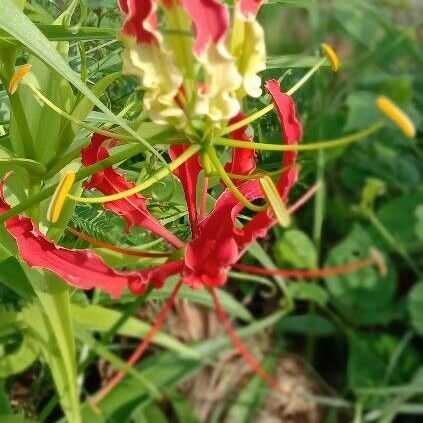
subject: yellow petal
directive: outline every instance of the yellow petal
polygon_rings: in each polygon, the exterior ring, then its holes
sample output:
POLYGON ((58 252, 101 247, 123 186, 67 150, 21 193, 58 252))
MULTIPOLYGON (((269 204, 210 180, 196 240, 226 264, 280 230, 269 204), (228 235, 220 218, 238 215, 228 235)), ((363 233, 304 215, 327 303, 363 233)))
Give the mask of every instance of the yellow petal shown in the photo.
POLYGON ((141 84, 141 88, 145 90, 144 99, 145 108, 148 113, 151 120, 158 124, 170 124, 180 128, 185 124, 186 120, 185 114, 175 101, 179 89, 183 81, 183 78, 181 73, 174 63, 172 55, 161 47, 161 43, 155 44, 137 44, 134 39, 127 37, 123 39, 125 46, 122 57, 123 63, 123 72, 137 76, 141 84))
POLYGON ((340 61, 334 49, 329 45, 325 43, 322 43, 321 46, 324 53, 330 64, 333 71, 336 72, 340 69, 340 61))
POLYGON ((240 104, 236 96, 236 91, 241 87, 242 79, 236 67, 234 58, 226 48, 222 41, 216 44, 212 43, 208 45, 203 53, 198 59, 203 66, 204 74, 204 84, 205 88, 200 88, 198 92, 198 98, 195 107, 196 114, 208 116, 212 121, 218 122, 227 120, 235 116, 240 110, 240 104))
POLYGON ((8 88, 9 93, 13 95, 16 91, 19 84, 22 79, 30 72, 32 65, 28 64, 25 64, 13 75, 9 83, 8 88))
POLYGON ((67 196, 72 188, 75 180, 75 176, 76 176, 74 172, 68 172, 63 176, 58 185, 50 203, 48 210, 47 216, 48 220, 52 223, 57 223, 60 217, 64 204, 66 200, 67 196))
POLYGON ((413 123, 406 113, 405 113, 396 105, 388 98, 384 96, 380 96, 376 101, 377 107, 392 121, 398 126, 407 137, 411 138, 415 136, 416 132, 415 127, 413 123))
POLYGON ((257 20, 255 14, 245 15, 241 10, 241 5, 239 1, 235 5, 234 22, 231 37, 231 52, 235 58, 238 69, 243 79, 243 83, 242 87, 238 92, 238 97, 241 98, 247 94, 253 97, 258 97, 262 94, 261 85, 261 79, 257 74, 266 69, 266 52, 264 30, 257 20))

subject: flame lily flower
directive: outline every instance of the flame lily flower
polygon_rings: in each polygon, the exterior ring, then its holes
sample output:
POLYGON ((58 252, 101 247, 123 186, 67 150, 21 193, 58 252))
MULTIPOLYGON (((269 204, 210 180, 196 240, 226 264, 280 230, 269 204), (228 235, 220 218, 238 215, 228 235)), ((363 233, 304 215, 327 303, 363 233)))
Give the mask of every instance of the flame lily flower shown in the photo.
MULTIPOLYGON (((164 263, 137 271, 117 271, 107 266, 100 257, 87 250, 69 250, 58 246, 50 241, 37 229, 29 218, 17 216, 6 221, 6 228, 17 242, 21 257, 29 266, 42 268, 56 273, 71 285, 84 289, 98 287, 117 297, 126 286, 136 295, 144 294, 149 285, 160 288, 170 275, 180 275, 180 279, 162 312, 149 333, 132 355, 128 364, 134 364, 147 349, 149 343, 162 324, 182 284, 186 284, 194 288, 205 287, 209 289, 220 318, 233 342, 256 373, 275 389, 282 389, 279 385, 257 362, 230 326, 214 290, 225 284, 230 269, 240 267, 237 263, 249 247, 257 238, 265 236, 277 221, 274 211, 267 206, 259 207, 260 211, 243 227, 238 226, 236 220, 242 210, 256 200, 262 200, 265 196, 259 181, 256 177, 255 148, 242 148, 254 144, 246 132, 246 127, 241 127, 229 135, 241 142, 241 148, 234 148, 231 161, 225 165, 220 175, 226 175, 225 184, 229 186, 219 197, 211 213, 206 216, 203 207, 197 211, 197 182, 200 172, 205 169, 204 161, 198 149, 187 155, 192 146, 183 143, 170 146, 171 166, 186 154, 184 159, 173 170, 183 185, 188 208, 192 237, 185 245, 165 228, 148 212, 145 199, 126 178, 111 167, 94 174, 86 184, 86 188, 95 188, 113 199, 103 203, 107 209, 122 216, 127 221, 127 228, 137 225, 163 238, 176 249, 185 250, 182 259, 169 259, 164 263), (119 195, 122 191, 129 191, 131 195, 119 195)), ((281 125, 285 146, 295 146, 301 138, 302 130, 296 114, 294 102, 290 96, 282 92, 277 81, 269 81, 266 88, 273 99, 281 125)), ((288 195, 298 179, 297 154, 295 150, 284 154, 282 165, 284 169, 275 187, 283 202, 288 202, 288 195)), ((108 157, 108 148, 116 142, 96 134, 87 148, 82 151, 82 163, 87 166, 108 157)), ((119 372, 96 398, 96 404, 124 377, 126 372, 119 372)), ((315 186, 304 197, 288 209, 286 213, 292 213, 315 193, 315 186)), ((374 260, 368 260, 363 264, 336 269, 336 273, 351 271, 374 264, 374 260)), ((202 196, 202 205, 207 194, 207 184, 204 184, 202 196)), ((7 212, 8 206, 2 200, 0 212, 7 212)), ((298 271, 295 276, 308 277, 307 271, 298 271)), ((233 117, 235 123, 242 122, 243 115, 233 117)), ((63 205, 63 197, 59 191, 55 197, 63 205)), ((86 236, 86 240, 98 246, 98 241, 86 236)), ((261 272, 262 268, 249 267, 249 271, 261 272)), ((69 184, 61 184, 69 192, 69 184)), ((212 157, 212 166, 218 166, 212 157)), ((103 242, 100 247, 109 248, 103 242)), ((319 275, 324 276, 326 272, 322 270, 319 275)))
POLYGON ((232 33, 230 33, 230 15, 227 6, 218 0, 120 0, 119 4, 126 17, 121 36, 125 47, 123 55, 124 72, 140 77, 141 87, 145 90, 144 105, 152 121, 161 124, 167 123, 185 129, 190 125, 193 118, 203 117, 203 123, 209 127, 225 125, 226 121, 237 115, 240 110, 239 93, 246 93, 256 97, 261 94, 261 80, 256 74, 265 68, 265 52, 263 31, 255 17, 262 2, 240 0, 236 1, 234 23, 232 33), (159 30, 157 20, 158 8, 163 12, 167 32, 163 35, 159 30), (194 40, 189 36, 194 32, 194 40))
MULTIPOLYGON (((379 122, 355 134, 333 141, 300 146, 302 131, 291 96, 328 59, 334 71, 339 69, 339 62, 333 49, 323 46, 326 55, 287 93, 282 92, 276 80, 267 81, 266 88, 274 102, 251 116, 244 116, 240 109, 240 100, 246 95, 257 97, 261 92, 261 80, 257 74, 265 68, 264 35, 256 17, 262 2, 258 0, 236 0, 231 28, 228 7, 218 0, 120 0, 119 5, 125 16, 122 34, 124 72, 138 76, 143 92, 144 107, 152 121, 160 125, 171 125, 187 139, 185 144, 171 143, 169 154, 173 161, 138 187, 111 167, 94 174, 84 187, 101 191, 106 197, 90 198, 76 197, 71 194, 72 176, 67 175, 54 196, 51 209, 52 221, 57 219, 66 198, 89 203, 102 203, 106 209, 124 217, 128 229, 138 226, 163 239, 182 254, 171 254, 166 262, 138 271, 122 272, 108 267, 100 257, 87 250, 68 250, 53 244, 37 229, 29 218, 16 216, 6 221, 6 228, 16 241, 22 258, 29 266, 42 268, 56 273, 71 285, 84 289, 98 287, 117 297, 126 286, 136 295, 144 294, 149 284, 159 289, 170 275, 179 275, 180 279, 151 331, 130 357, 129 366, 142 356, 170 309, 182 284, 196 288, 205 287, 210 290, 217 312, 229 335, 250 366, 272 387, 281 388, 251 355, 230 326, 214 290, 225 284, 231 267, 262 274, 264 269, 237 264, 251 244, 260 237, 264 237, 276 223, 287 224, 292 213, 314 194, 316 186, 291 207, 287 208, 290 191, 297 181, 299 169, 296 163, 298 151, 346 145, 378 130, 384 123, 379 122), (147 208, 147 201, 139 192, 171 173, 178 177, 184 188, 192 236, 186 244, 159 223, 147 208), (247 133, 247 125, 275 108, 282 128, 284 144, 254 143, 247 133), (256 153, 259 149, 283 151, 282 172, 276 183, 256 170, 256 153), (217 200, 212 212, 206 215, 205 204, 209 175, 218 175, 226 188, 217 200), (217 153, 217 146, 233 148, 231 162, 222 165, 217 153), (240 228, 236 219, 245 208, 255 212, 250 221, 240 228), (200 211, 197 202, 197 183, 201 172, 205 174, 200 211), (166 23, 166 31, 159 31, 158 18, 159 8, 166 23), (256 200, 264 201, 265 205, 258 205, 256 200)), ((90 145, 82 151, 82 164, 87 167, 109 156, 108 148, 116 143, 102 134, 93 136, 90 145)), ((332 269, 284 273, 293 277, 318 277, 356 270, 379 263, 374 258, 332 269)), ((124 249, 106 244, 73 230, 72 232, 95 245, 128 254, 152 257, 151 253, 124 249)), ((379 102, 380 109, 395 122, 403 122, 403 118, 385 102, 379 102)), ((125 372, 117 374, 95 400, 99 401, 123 378, 125 372)), ((6 212, 9 208, 2 198, 0 212, 6 212)), ((47 99, 38 93, 39 98, 52 108, 47 99)), ((269 271, 265 274, 279 274, 280 270, 269 271)), ((410 125, 403 125, 411 135, 410 125)), ((66 117, 66 113, 54 108, 66 117)))
MULTIPOLYGON (((241 228, 237 224, 237 218, 245 206, 234 194, 233 190, 227 189, 219 196, 212 211, 206 216, 204 207, 197 208, 197 185, 200 173, 206 169, 201 156, 198 152, 192 155, 174 170, 184 189, 192 235, 190 240, 181 246, 182 241, 174 242, 166 230, 147 211, 145 200, 140 194, 105 203, 107 209, 124 217, 129 226, 138 225, 165 239, 176 249, 183 250, 182 258, 176 259, 169 256, 167 262, 135 272, 137 277, 128 278, 127 287, 136 295, 142 295, 150 284, 159 289, 170 275, 180 275, 180 280, 149 333, 130 357, 128 365, 134 364, 146 350, 154 335, 160 328, 175 299, 182 283, 194 288, 206 287, 210 291, 219 316, 233 342, 256 373, 275 389, 281 388, 277 382, 263 370, 230 326, 214 290, 226 284, 230 268, 245 269, 238 262, 251 244, 258 238, 266 235, 277 222, 272 209, 267 207, 253 216, 251 220, 241 228)), ((256 153, 254 149, 233 148, 231 160, 224 167, 236 190, 249 202, 261 199, 265 196, 259 182, 254 176, 256 172, 256 153)), ((295 106, 291 97, 281 91, 277 81, 269 81, 266 88, 274 101, 281 125, 285 145, 292 146, 297 144, 302 135, 301 125, 296 115, 295 106)), ((132 187, 115 169, 108 168, 92 176, 86 187, 96 189, 106 194, 113 194, 132 187)), ((288 202, 289 193, 298 179, 297 151, 290 151, 284 155, 282 163, 284 170, 275 186, 283 201, 288 202)), ((82 151, 82 161, 84 165, 89 165, 108 156, 107 148, 116 142, 108 142, 106 137, 95 135, 87 148, 82 151)), ((331 269, 318 269, 314 271, 296 271, 285 275, 295 277, 316 277, 358 270, 376 264, 376 259, 371 259, 331 269)), ((94 245, 120 252, 143 256, 143 252, 121 249, 103 243, 72 229, 72 233, 85 239, 94 245)), ((119 372, 94 400, 94 406, 124 377, 125 372, 119 372)), ((189 150, 189 144, 176 144, 169 147, 170 156, 174 162, 189 150)), ((253 142, 246 132, 245 126, 229 135, 248 145, 253 142)), ((291 214, 315 193, 317 187, 313 187, 302 199, 287 210, 291 214)), ((263 273, 266 269, 248 266, 248 272, 263 273)), ((201 205, 207 195, 207 182, 203 187, 201 205)), ((242 121, 244 115, 240 114, 233 118, 232 123, 242 121)), ((279 270, 269 270, 269 274, 278 274, 279 270)))

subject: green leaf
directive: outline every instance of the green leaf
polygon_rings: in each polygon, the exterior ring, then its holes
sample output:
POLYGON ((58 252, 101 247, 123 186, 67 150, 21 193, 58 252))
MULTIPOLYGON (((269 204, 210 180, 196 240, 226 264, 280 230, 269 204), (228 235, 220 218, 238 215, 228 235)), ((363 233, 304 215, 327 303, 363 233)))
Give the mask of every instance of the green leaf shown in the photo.
MULTIPOLYGON (((91 99, 84 96, 77 104, 72 112, 72 116, 77 119, 82 121, 86 119, 86 118, 94 108, 94 104, 91 99)), ((95 84, 92 88, 92 92, 99 98, 113 82, 120 76, 120 72, 114 72, 116 73, 107 74, 95 84)), ((72 124, 73 135, 75 135, 79 129, 76 125, 72 124)))
MULTIPOLYGON (((348 381, 350 388, 356 390, 361 388, 382 387, 383 385, 390 361, 397 350, 399 342, 397 338, 387 334, 351 333, 349 339, 348 381)), ((419 362, 418 355, 412 348, 407 348, 403 354, 397 365, 393 370, 392 378, 393 382, 397 384, 407 382, 415 371, 419 362)))
POLYGON ((310 282, 296 282, 288 285, 287 290, 288 295, 294 300, 298 300, 309 301, 323 307, 328 303, 329 297, 328 293, 320 286, 314 283, 310 282))
POLYGON ((418 206, 417 207, 415 211, 416 223, 415 228, 415 232, 417 236, 420 241, 423 241, 423 204, 418 206))
POLYGON ((0 263, 0 283, 2 283, 17 294, 22 298, 26 300, 30 300, 34 295, 34 291, 31 285, 18 260, 13 257, 8 258, 0 263))
POLYGON ((322 316, 315 314, 309 314, 305 315, 286 316, 277 327, 285 333, 291 333, 300 334, 304 336, 332 336, 336 334, 337 330, 333 323, 322 316))
POLYGON ((65 414, 70 421, 77 423, 81 423, 77 385, 76 356, 73 329, 71 317, 69 295, 67 285, 52 273, 39 271, 32 269, 24 269, 37 295, 39 302, 36 302, 22 311, 25 320, 38 344, 41 351, 50 368, 59 396, 61 405, 65 414))
MULTIPOLYGON (((266 65, 268 69, 274 69, 297 68, 304 68, 313 67, 319 60, 319 58, 315 56, 309 56, 300 54, 302 55, 294 55, 272 56, 268 57, 266 65)), ((327 62, 322 66, 330 66, 327 62)))
POLYGON ((295 7, 308 8, 310 7, 310 2, 307 0, 268 0, 264 5, 264 6, 274 4, 278 4, 295 7))
MULTIPOLYGON (((332 299, 341 314, 352 322, 365 325, 380 323, 386 323, 392 319, 394 306, 393 301, 397 283, 395 272, 388 266, 388 274, 383 278, 374 265, 355 272, 341 274, 325 278, 325 282, 332 299)), ((340 243, 330 251, 326 266, 331 267, 367 259, 369 255, 369 251, 373 244, 372 240, 362 227, 355 225, 349 235, 340 243)))
POLYGON ((348 115, 347 122, 344 129, 346 131, 358 130, 373 123, 380 118, 380 113, 375 104, 377 96, 376 93, 364 91, 357 91, 348 95, 347 99, 348 111, 348 115))
POLYGON ((305 233, 296 229, 292 229, 284 232, 282 236, 275 242, 273 249, 274 255, 278 265, 282 266, 288 264, 298 268, 313 269, 317 267, 317 254, 313 243, 305 233))
POLYGON ((415 284, 410 291, 408 295, 408 309, 410 316, 412 325, 419 334, 423 336, 423 281, 422 281, 415 284))
MULTIPOLYGON (((83 307, 74 304, 71 306, 73 319, 77 326, 86 330, 105 332, 111 329, 114 325, 121 317, 121 313, 100 306, 94 305, 83 307)), ((163 333, 158 333, 154 338, 152 342, 165 348, 176 352, 182 356, 193 358, 200 358, 190 348, 172 337, 163 333)), ((129 318, 119 329, 118 333, 124 335, 137 338, 141 338, 147 334, 151 327, 150 325, 134 318, 129 318)))
MULTIPOLYGON (((216 291, 222 305, 226 312, 232 316, 239 318, 246 321, 251 321, 253 318, 250 312, 243 304, 238 301, 229 293, 220 289, 216 291)), ((203 305, 209 308, 214 308, 214 304, 209 294, 206 289, 194 290, 187 286, 182 286, 178 297, 180 297, 197 304, 203 305)), ((169 281, 162 289, 153 291, 149 296, 149 299, 165 299, 170 295, 175 283, 170 283, 169 281)))
POLYGON ((189 403, 189 399, 185 399, 180 392, 176 389, 166 389, 166 395, 169 401, 171 402, 173 410, 177 417, 179 423, 199 423, 199 421, 195 415, 192 405, 189 403))
POLYGON ((18 158, 10 158, 6 159, 0 158, 0 168, 4 166, 9 168, 15 166, 21 167, 27 171, 31 174, 38 176, 43 176, 46 172, 46 168, 40 163, 36 161, 28 159, 18 158))
POLYGON ((11 375, 17 374, 22 372, 30 366, 37 358, 39 354, 38 350, 37 345, 31 337, 23 335, 24 336, 18 347, 14 351, 7 354, 0 354, 0 379, 4 379, 11 375))
MULTIPOLYGON (((245 423, 251 422, 251 419, 259 409, 259 408, 268 392, 265 384, 256 374, 240 391, 235 401, 230 408, 227 415, 230 422, 245 423)), ((267 357, 262 364, 265 369, 273 368, 276 363, 275 357, 267 357)))
POLYGON ((107 346, 99 342, 88 333, 81 329, 77 329, 75 333, 77 338, 86 346, 100 357, 112 364, 115 369, 122 371, 127 371, 129 375, 130 375, 137 379, 149 392, 152 397, 158 397, 159 393, 156 386, 140 372, 135 368, 131 366, 128 370, 127 362, 111 352, 107 346))
MULTIPOLYGON (((421 243, 416 233, 416 226, 418 225, 419 219, 418 209, 423 206, 423 193, 416 192, 411 194, 398 197, 387 202, 377 210, 377 216, 393 237, 400 243, 405 246, 411 247, 420 243, 421 243)), ((377 234, 374 235, 376 240, 377 234)))
POLYGON ((0 417, 0 421, 3 423, 38 423, 35 421, 26 419, 25 417, 17 415, 5 415, 1 414, 0 417))
MULTIPOLYGON (((336 18, 345 29, 349 35, 368 49, 373 48, 384 34, 384 32, 379 24, 368 11, 368 7, 362 7, 363 2, 355 0, 350 0, 347 2, 337 2, 335 5, 335 14, 336 18)), ((363 4, 367 6, 368 1, 363 4)))
POLYGON ((145 139, 141 137, 126 123, 124 119, 116 115, 101 102, 81 80, 78 74, 74 72, 48 40, 32 22, 26 17, 24 13, 20 10, 9 0, 3 0, 0 4, 0 28, 14 37, 33 53, 72 84, 76 88, 90 100, 116 124, 120 126, 142 144, 162 161, 164 160, 150 144, 145 139))
MULTIPOLYGON (((191 347, 192 352, 201 357, 201 361, 183 358, 173 352, 164 352, 142 360, 137 368, 142 371, 145 377, 154 381, 157 387, 167 389, 173 387, 196 371, 207 361, 219 353, 232 346, 228 338, 224 337, 205 341, 191 347)), ((135 408, 151 402, 152 399, 147 390, 136 379, 126 378, 121 384, 116 387, 100 405, 104 413, 100 416, 95 414, 88 405, 83 407, 83 421, 91 423, 105 423, 111 420, 122 422, 128 421, 135 408)), ((278 312, 264 319, 254 322, 238 331, 239 337, 244 337, 259 333, 267 328, 272 326, 281 319, 283 312, 278 312)), ((59 423, 65 423, 62 419, 59 423)))
MULTIPOLYGON (((68 41, 72 42, 90 40, 108 40, 113 39, 116 35, 117 30, 113 28, 80 27, 77 31, 72 30, 61 25, 37 24, 37 27, 45 37, 51 41, 68 41)), ((0 31, 0 40, 14 41, 16 39, 5 31, 0 31)))

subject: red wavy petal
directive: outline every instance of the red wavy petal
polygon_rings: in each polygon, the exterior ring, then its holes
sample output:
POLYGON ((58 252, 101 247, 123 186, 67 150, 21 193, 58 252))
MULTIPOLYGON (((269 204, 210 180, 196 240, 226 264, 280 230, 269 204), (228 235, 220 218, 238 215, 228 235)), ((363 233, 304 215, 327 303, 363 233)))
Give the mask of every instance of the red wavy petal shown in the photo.
MULTIPOLYGON (((195 234, 198 219, 197 212, 197 183, 199 174, 202 169, 199 159, 199 155, 195 154, 174 171, 175 175, 179 178, 183 186, 189 214, 191 229, 192 233, 195 234)), ((172 160, 174 160, 182 154, 189 146, 186 144, 176 144, 169 147, 169 154, 172 160)))
MULTIPOLYGON (((98 256, 89 250, 77 250, 67 249, 56 245, 38 230, 30 218, 22 216, 18 216, 8 219, 5 223, 6 229, 15 240, 17 244, 20 256, 29 266, 48 270, 59 276, 72 286, 86 290, 94 288, 100 288, 114 297, 119 297, 124 289, 129 285, 136 283, 145 290, 149 281, 137 272, 120 272, 111 268, 98 256)), ((0 195, 0 213, 6 212, 10 208, 0 195)), ((3 183, 0 183, 0 194, 3 188, 3 183)))
POLYGON ((158 26, 157 23, 156 6, 154 0, 119 0, 119 8, 125 13, 126 17, 123 27, 123 32, 127 35, 134 37, 138 43, 154 43, 158 42, 154 33, 158 26))
MULTIPOLYGON (((302 128, 300 123, 297 118, 295 104, 290 96, 281 91, 277 80, 271 80, 267 82, 266 87, 274 102, 279 119, 281 128, 284 138, 284 144, 291 145, 297 144, 302 139, 302 128)), ((260 237, 264 237, 270 228, 276 223, 272 213, 268 210, 257 214, 245 225, 243 236, 238 239, 239 246, 245 250, 250 244, 260 237)), ((297 152, 285 152, 283 158, 283 166, 289 169, 282 173, 278 182, 277 186, 283 200, 287 202, 290 191, 297 181, 298 177, 298 168, 295 163, 297 156, 297 152)))
MULTIPOLYGON (((135 226, 145 229, 161 237, 177 248, 182 248, 185 244, 171 232, 159 223, 148 211, 146 205, 146 199, 140 194, 136 194, 126 198, 112 202, 104 203, 104 208, 113 212, 123 217, 127 223, 127 230, 135 226)), ((91 177, 90 181, 85 184, 85 188, 94 188, 106 195, 114 194, 132 188, 135 184, 126 180, 124 176, 111 167, 110 167, 96 173, 91 177)), ((84 166, 89 166, 110 156, 107 149, 112 145, 116 144, 116 141, 110 141, 107 147, 107 138, 98 134, 94 134, 89 146, 81 151, 81 161, 84 166)))
MULTIPOLYGON (((238 239, 243 230, 235 226, 235 220, 243 207, 233 196, 229 190, 225 190, 218 199, 212 212, 198 224, 197 234, 187 245, 183 273, 183 282, 193 287, 208 286, 220 286, 226 282, 228 272, 231 266, 238 261, 240 254, 238 239)), ((240 191, 251 201, 261 197, 262 193, 258 183, 254 181, 248 181, 239 186, 240 191)))
POLYGON ((192 19, 196 32, 196 36, 194 46, 194 50, 200 56, 208 44, 209 43, 213 43, 217 44, 224 36, 228 30, 229 20, 229 15, 227 7, 223 4, 216 0, 180 0, 184 9, 192 19))
MULTIPOLYGON (((225 172, 242 175, 250 175, 256 168, 256 154, 253 149, 237 148, 233 148, 231 161, 225 165, 225 172)), ((248 142, 252 142, 252 138, 247 133, 247 126, 245 126, 229 134, 230 139, 248 142)), ((236 123, 244 119, 246 115, 240 113, 229 121, 229 125, 236 123)), ((234 180, 234 184, 238 184, 243 183, 238 180, 234 180)))

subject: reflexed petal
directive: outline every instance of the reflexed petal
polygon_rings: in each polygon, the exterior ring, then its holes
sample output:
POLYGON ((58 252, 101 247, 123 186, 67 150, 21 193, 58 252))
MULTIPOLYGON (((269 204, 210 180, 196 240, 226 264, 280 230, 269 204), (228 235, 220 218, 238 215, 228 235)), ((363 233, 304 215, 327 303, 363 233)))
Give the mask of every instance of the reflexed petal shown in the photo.
MULTIPOLYGON (((181 248, 184 244, 181 240, 159 223, 147 210, 145 198, 139 193, 124 199, 111 202, 104 203, 104 208, 113 212, 123 217, 126 221, 128 230, 135 226, 145 229, 161 237, 177 248, 181 248)), ((106 195, 114 194, 134 187, 135 183, 126 181, 125 177, 110 167, 94 174, 89 182, 85 184, 85 188, 94 188, 106 195)), ((96 133, 92 138, 90 145, 81 151, 81 158, 83 166, 88 166, 105 159, 109 156, 107 145, 107 138, 96 133)), ((109 146, 116 144, 116 141, 109 141, 109 146)))
POLYGON ((175 65, 171 54, 163 48, 162 38, 157 29, 156 2, 152 0, 121 0, 120 6, 126 17, 123 29, 122 37, 125 48, 122 56, 124 73, 136 75, 140 79, 142 88, 145 90, 144 103, 151 120, 159 124, 172 124, 180 128, 185 122, 185 115, 174 100, 182 83, 182 75, 175 65))
POLYGON ((227 6, 215 0, 181 0, 181 4, 192 20, 196 31, 194 46, 194 51, 204 70, 204 84, 208 90, 198 90, 198 102, 196 106, 197 114, 209 116, 212 120, 217 121, 229 119, 236 115, 240 109, 240 105, 235 96, 236 90, 240 87, 242 80, 240 75, 236 68, 235 61, 225 45, 225 40, 229 25, 229 14, 227 6))
POLYGON ((180 273, 183 266, 183 261, 181 260, 165 263, 161 265, 142 270, 138 274, 142 277, 138 280, 133 280, 128 286, 131 292, 137 295, 143 294, 145 291, 145 284, 152 284, 156 288, 162 288, 167 278, 173 275, 180 273))
MULTIPOLYGON (((230 162, 225 165, 226 172, 234 174, 245 175, 251 174, 256 168, 256 154, 253 149, 237 148, 232 148, 232 158, 230 162)), ((253 142, 252 137, 247 134, 248 128, 245 126, 229 134, 230 138, 235 140, 239 140, 247 142, 253 142)), ((229 125, 236 123, 244 119, 246 115, 240 113, 229 121, 229 125)), ((238 180, 234 180, 234 183, 238 185, 241 182, 238 180)))
MULTIPOLYGON (((229 190, 225 190, 218 199, 212 212, 198 224, 197 235, 187 244, 184 267, 182 275, 183 282, 193 287, 208 286, 220 286, 226 282, 228 272, 231 266, 238 261, 240 254, 238 246, 238 237, 243 233, 243 229, 235 227, 235 220, 243 207, 233 196, 229 190)), ((239 187, 244 196, 251 201, 263 197, 258 183, 254 181, 247 181, 239 187)))
POLYGON ((236 2, 235 7, 234 22, 231 40, 231 53, 235 56, 238 69, 243 78, 243 86, 239 94, 242 98, 246 93, 253 97, 258 97, 262 94, 261 85, 261 79, 257 74, 266 68, 266 52, 264 32, 262 27, 256 19, 256 16, 263 1, 257 0, 241 0, 236 2))
MULTIPOLYGON (((284 143, 288 145, 294 145, 301 141, 302 135, 302 127, 296 115, 296 111, 295 104, 291 97, 280 90, 279 82, 275 80, 271 80, 267 82, 266 87, 270 95, 272 96, 279 119, 281 128, 284 138, 284 143)), ((289 152, 285 152, 283 159, 283 167, 288 168, 288 170, 282 174, 278 184, 279 190, 284 201, 286 201, 289 192, 293 185, 296 183, 298 175, 298 169, 295 163, 298 153, 294 151, 289 152)))
MULTIPOLYGON (((295 104, 290 96, 282 92, 280 89, 278 81, 274 80, 267 81, 266 87, 274 102, 279 119, 281 128, 284 138, 284 144, 291 145, 297 144, 301 139, 302 135, 302 128, 300 123, 297 118, 295 104)), ((244 251, 253 242, 258 238, 265 236, 269 230, 276 222, 272 212, 267 210, 257 214, 245 225, 243 234, 238 239, 238 244, 244 251)), ((281 175, 277 185, 281 197, 286 205, 288 197, 290 191, 297 181, 298 177, 298 168, 295 163, 297 156, 297 152, 284 152, 283 163, 283 167, 288 168, 281 175)))
MULTIPOLYGON (((199 159, 199 155, 196 154, 176 169, 174 173, 180 180, 183 186, 189 214, 191 229, 194 236, 197 224, 197 183, 199 174, 202 169, 199 159)), ((169 147, 169 151, 170 157, 174 160, 182 154, 190 145, 176 144, 169 147)))
MULTIPOLYGON (((85 289, 100 288, 115 298, 119 297, 124 289, 130 284, 136 283, 145 290, 148 283, 136 272, 120 272, 111 268, 98 256, 89 250, 71 250, 56 245, 45 237, 35 226, 30 218, 22 216, 16 216, 6 221, 5 226, 7 230, 16 241, 20 257, 31 267, 41 268, 53 272, 74 287, 85 289)), ((0 196, 0 214, 5 212, 10 208, 0 196)), ((3 190, 3 183, 0 184, 0 190, 3 190)))

